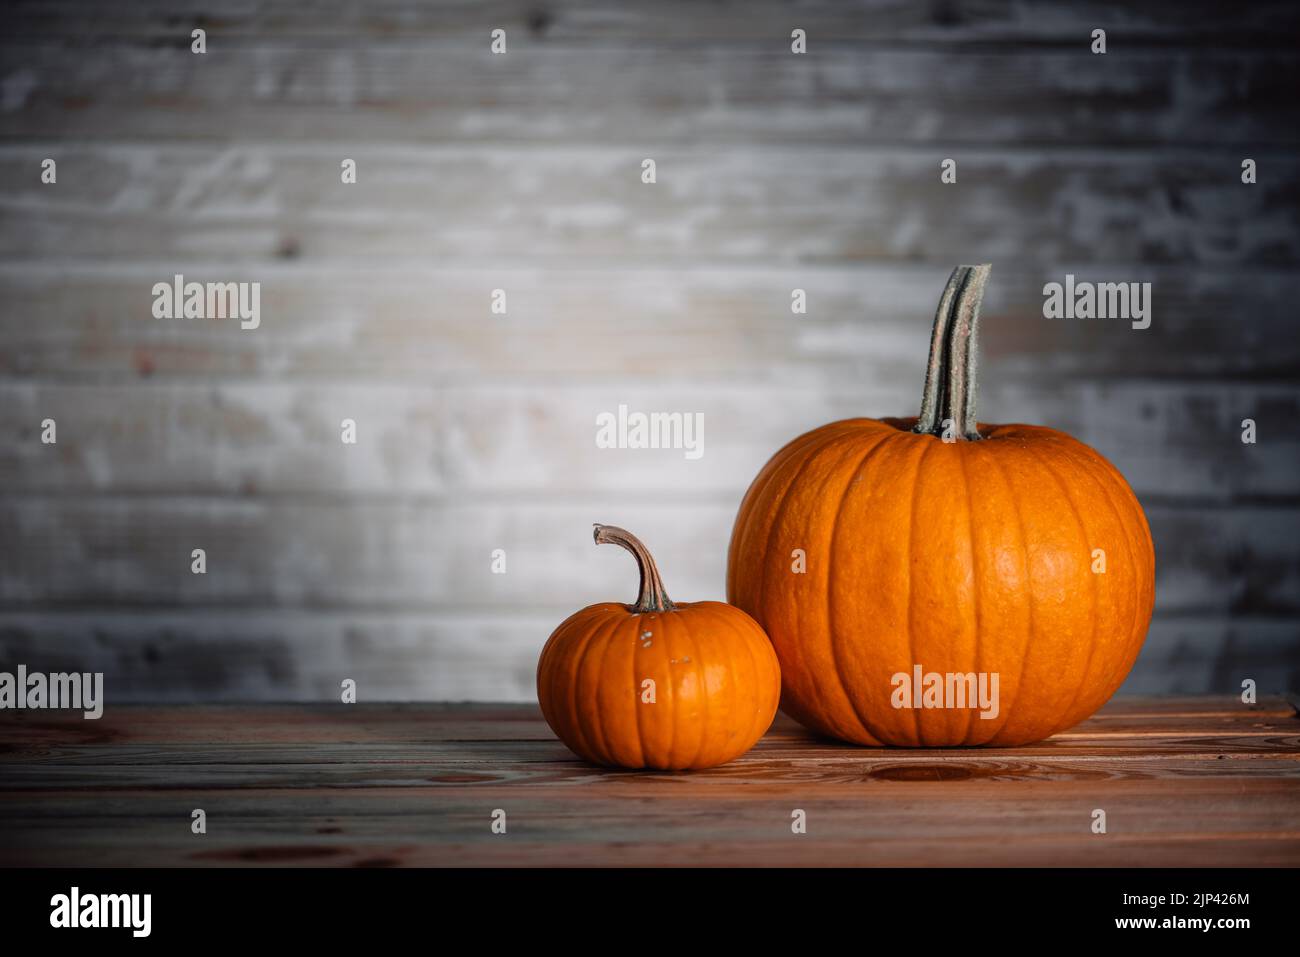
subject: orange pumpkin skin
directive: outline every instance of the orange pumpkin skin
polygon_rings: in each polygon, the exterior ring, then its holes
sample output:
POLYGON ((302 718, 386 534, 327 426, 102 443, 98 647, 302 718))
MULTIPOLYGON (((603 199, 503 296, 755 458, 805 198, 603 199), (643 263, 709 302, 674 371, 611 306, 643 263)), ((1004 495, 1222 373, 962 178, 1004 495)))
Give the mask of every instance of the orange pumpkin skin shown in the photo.
POLYGON ((762 624, 777 650, 783 681, 782 709, 821 734, 865 745, 927 746, 1014 745, 1037 741, 1086 719, 1119 688, 1140 651, 1154 606, 1154 547, 1141 505, 1119 472, 1097 452, 1060 431, 1029 425, 977 425, 978 440, 945 441, 935 434, 913 432, 917 419, 852 419, 829 424, 793 440, 772 458, 753 482, 740 507, 729 549, 728 599, 762 624), (998 673, 999 714, 984 720, 977 709, 894 707, 895 674, 911 675, 916 664, 929 674, 998 673), (796 548, 807 556, 804 573, 791 571, 796 548), (1104 551, 1104 572, 1095 572, 1096 548, 1104 551))
POLYGON ((675 770, 710 768, 728 762, 750 749, 769 728, 777 709, 781 684, 776 656, 768 638, 748 614, 720 601, 671 604, 669 610, 636 611, 636 607, 617 603, 598 603, 575 613, 557 627, 542 650, 537 673, 538 698, 545 719, 558 737, 581 758, 605 766, 675 770), (654 682, 654 703, 646 702, 646 678, 654 682))

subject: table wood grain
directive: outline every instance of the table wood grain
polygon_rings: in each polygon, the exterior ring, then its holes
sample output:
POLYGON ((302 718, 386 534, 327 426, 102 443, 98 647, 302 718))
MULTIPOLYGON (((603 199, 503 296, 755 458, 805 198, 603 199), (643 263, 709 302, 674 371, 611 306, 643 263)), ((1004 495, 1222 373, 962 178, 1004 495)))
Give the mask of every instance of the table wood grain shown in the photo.
POLYGON ((753 751, 723 768, 689 774, 610 771, 584 764, 559 744, 533 705, 437 704, 118 706, 94 722, 63 712, 5 712, 0 723, 0 864, 71 866, 323 865, 328 866, 736 865, 1293 866, 1300 864, 1300 719, 1289 701, 1271 697, 1248 707, 1231 698, 1122 698, 1086 722, 1037 745, 1007 749, 861 749, 813 737, 782 715, 753 751), (207 834, 191 833, 191 813, 206 811, 207 834), (1106 811, 1106 834, 1091 832, 1094 809, 1106 811), (807 833, 792 833, 792 812, 806 812, 807 833), (505 811, 506 834, 492 833, 496 810, 505 811))

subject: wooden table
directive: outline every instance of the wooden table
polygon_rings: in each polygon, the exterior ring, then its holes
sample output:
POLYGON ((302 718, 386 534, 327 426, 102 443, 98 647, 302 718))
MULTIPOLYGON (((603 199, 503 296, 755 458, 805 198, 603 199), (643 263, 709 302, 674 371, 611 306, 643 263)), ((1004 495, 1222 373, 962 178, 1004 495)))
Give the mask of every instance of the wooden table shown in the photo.
POLYGON ((726 768, 686 774, 610 772, 578 762, 552 735, 534 706, 522 705, 387 705, 117 706, 96 722, 57 712, 0 712, 0 863, 24 865, 1221 865, 1300 865, 1300 722, 1293 707, 1278 697, 1247 707, 1231 698, 1115 700, 1085 724, 1035 746, 1001 750, 868 750, 816 739, 782 716, 757 748, 726 768), (191 811, 206 811, 207 834, 191 834, 191 811), (807 834, 792 834, 793 810, 806 811, 807 834), (1092 834, 1094 808, 1106 811, 1106 834, 1092 834), (505 810, 506 834, 492 833, 493 811, 505 810))

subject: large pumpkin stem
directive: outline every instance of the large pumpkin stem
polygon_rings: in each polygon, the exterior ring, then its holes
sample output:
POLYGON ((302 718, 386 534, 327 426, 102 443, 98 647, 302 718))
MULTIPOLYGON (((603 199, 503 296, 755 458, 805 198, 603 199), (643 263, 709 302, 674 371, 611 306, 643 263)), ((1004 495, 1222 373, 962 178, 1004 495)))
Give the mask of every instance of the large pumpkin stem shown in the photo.
POLYGON ((629 532, 619 527, 596 524, 594 528, 594 539, 597 544, 613 543, 621 546, 631 552, 636 560, 640 574, 640 589, 637 602, 630 607, 635 613, 662 612, 674 611, 676 607, 668 597, 654 559, 641 541, 629 532))
POLYGON ((942 437, 946 431, 945 422, 950 423, 956 438, 973 441, 981 439, 976 425, 977 339, 979 311, 991 265, 983 264, 974 266, 961 265, 955 268, 948 281, 935 316, 920 415, 914 431, 942 437))

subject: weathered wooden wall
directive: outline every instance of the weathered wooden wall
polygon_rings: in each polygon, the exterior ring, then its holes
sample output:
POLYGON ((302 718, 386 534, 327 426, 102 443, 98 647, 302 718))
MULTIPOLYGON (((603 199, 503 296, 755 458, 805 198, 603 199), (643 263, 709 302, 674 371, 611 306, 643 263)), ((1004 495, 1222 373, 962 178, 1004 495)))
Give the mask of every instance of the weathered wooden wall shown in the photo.
POLYGON ((934 302, 956 262, 993 262, 983 335, 983 419, 1036 421, 1074 431, 1124 470, 1149 511, 1159 559, 1158 614, 1128 691, 1226 692, 1250 676, 1271 692, 1300 683, 1300 348, 1294 305, 1300 297, 1300 116, 1295 105, 1300 15, 1287 3, 756 2, 222 3, 65 1, 7 5, 0 61, 0 664, 105 671, 115 699, 305 699, 335 695, 342 677, 357 678, 362 699, 529 699, 539 646, 563 615, 590 601, 631 597, 632 564, 589 543, 593 520, 642 531, 680 599, 721 597, 725 546, 738 499, 767 456, 793 435, 837 416, 914 412, 934 302), (263 283, 262 327, 151 318, 151 286, 172 277, 263 283), (1064 277, 1154 283, 1154 324, 1043 320, 1041 287, 1064 277), (705 414, 705 455, 594 448, 594 416, 617 407, 705 414), (358 420, 359 445, 339 443, 341 418, 358 420), (508 316, 489 314, 491 289, 508 291, 508 316), (58 445, 40 444, 39 422, 57 419, 58 445), (1240 420, 1257 419, 1259 444, 1240 443, 1240 420), (808 315, 790 315, 794 287, 808 290, 808 315), (491 29, 507 30, 508 54, 489 53, 491 29), (189 573, 194 547, 207 549, 208 575, 189 573), (808 31, 808 54, 788 52, 793 28, 808 31), (957 159, 958 184, 940 184, 939 163, 957 159), (1108 30, 1108 54, 1089 52, 1092 29, 1108 30), (39 182, 43 158, 58 160, 57 185, 39 182), (208 53, 189 52, 192 28, 207 29, 208 53), (358 161, 358 183, 340 184, 342 158, 358 161), (490 574, 492 549, 506 549, 508 574, 490 574), (1244 157, 1258 161, 1258 184, 1240 183, 1244 157), (643 158, 657 160, 658 184, 640 183, 643 158))

